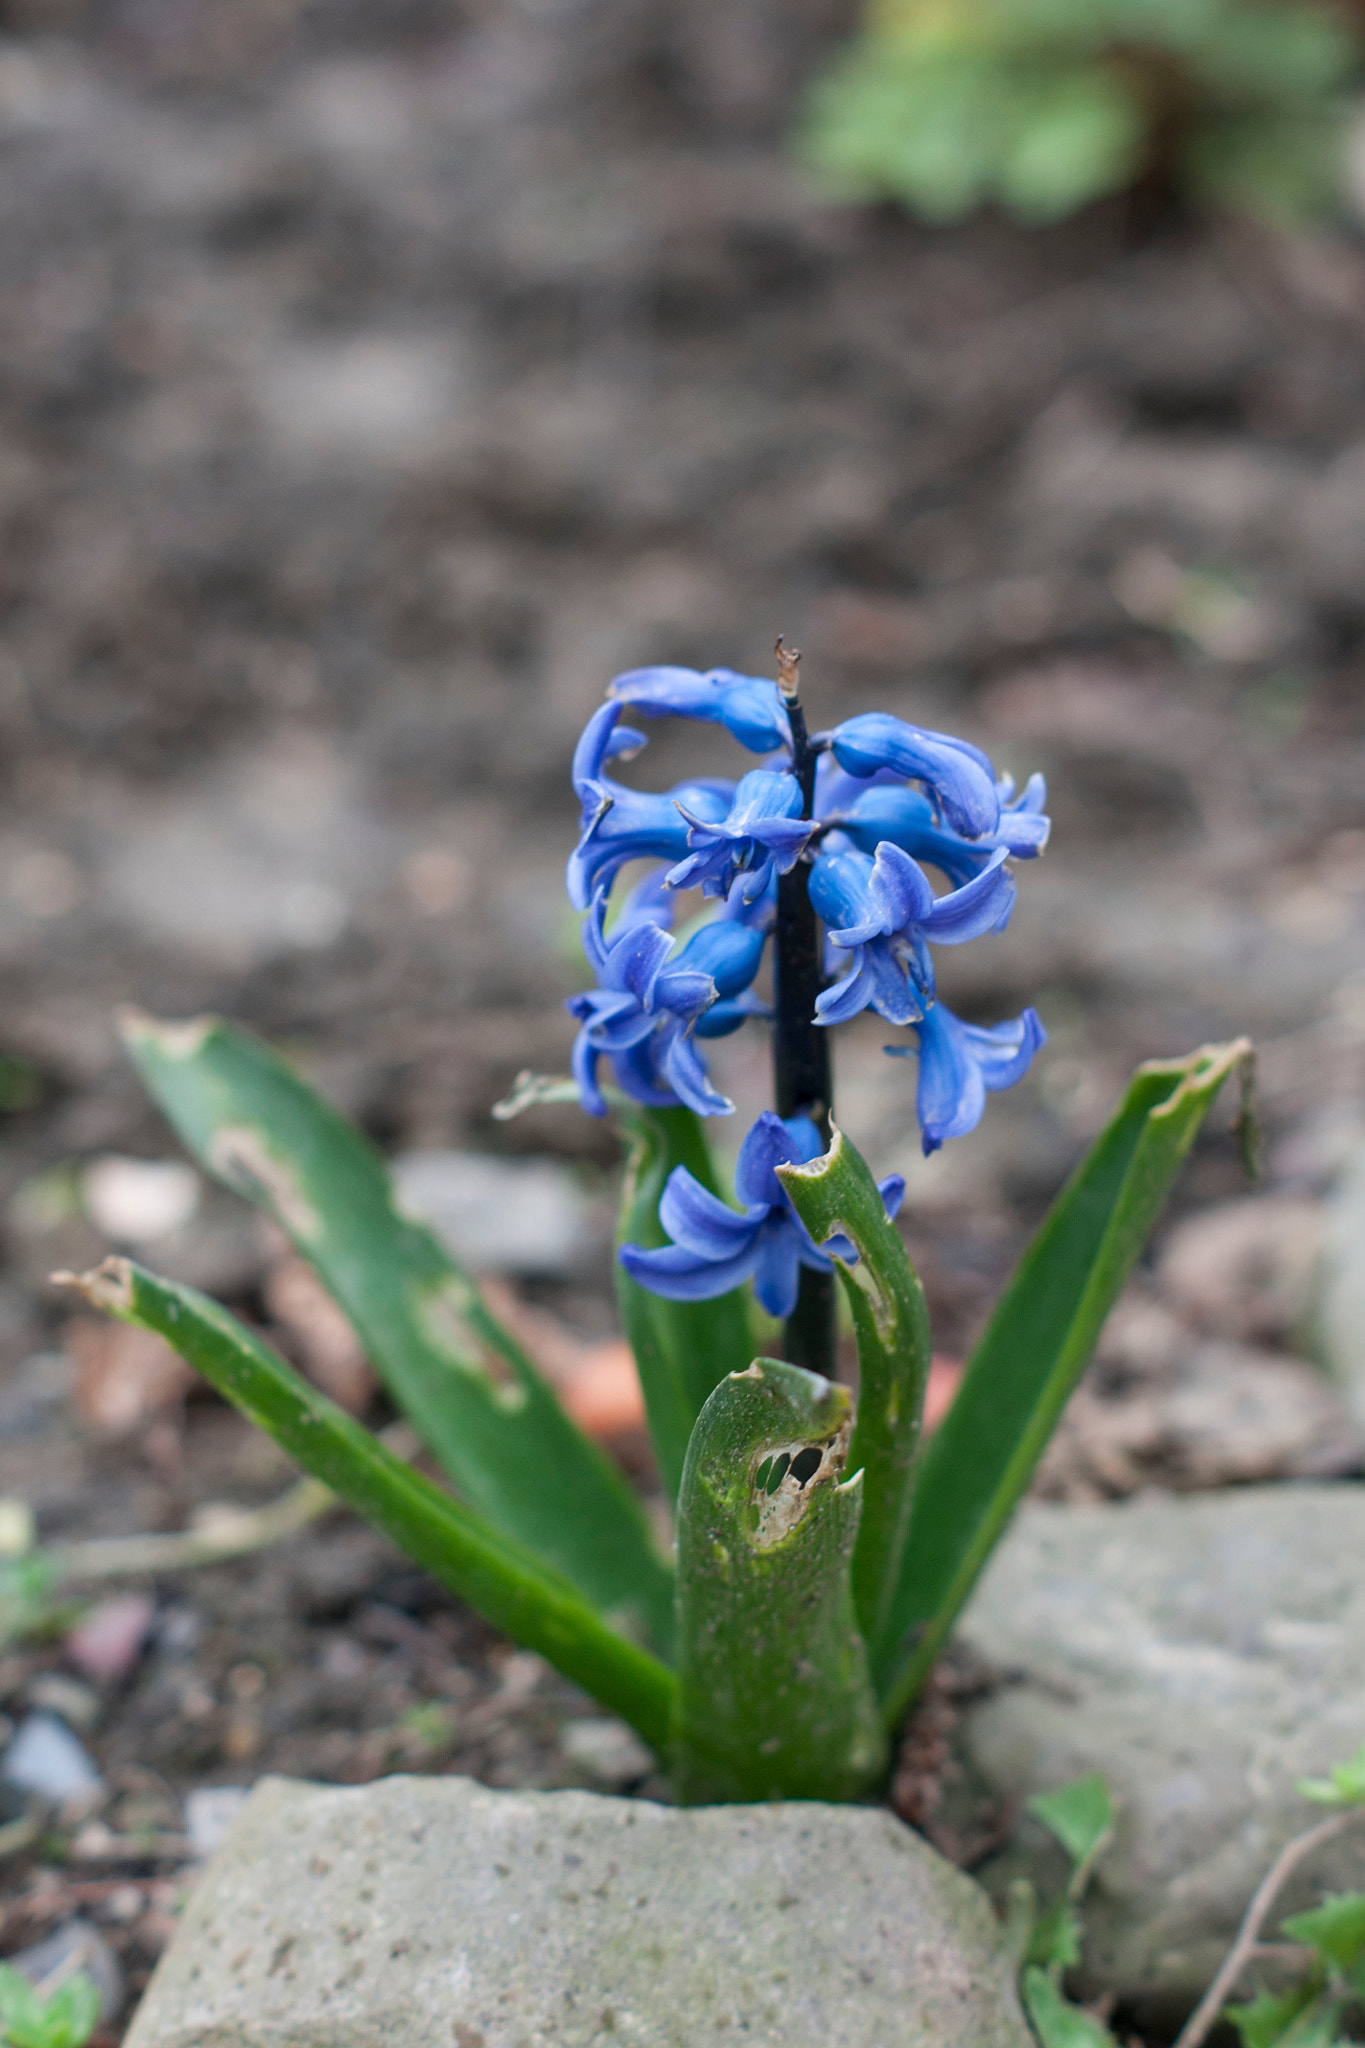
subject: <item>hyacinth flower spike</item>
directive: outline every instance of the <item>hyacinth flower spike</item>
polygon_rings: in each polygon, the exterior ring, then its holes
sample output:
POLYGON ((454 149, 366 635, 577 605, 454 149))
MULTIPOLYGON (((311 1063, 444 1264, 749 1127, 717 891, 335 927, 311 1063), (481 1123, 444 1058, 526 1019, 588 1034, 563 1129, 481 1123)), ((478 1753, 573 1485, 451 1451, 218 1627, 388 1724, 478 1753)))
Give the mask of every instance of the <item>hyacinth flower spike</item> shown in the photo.
MULTIPOLYGON (((833 1271, 829 1254, 816 1245, 797 1216, 774 1171, 779 1164, 806 1164, 822 1155, 826 1145, 810 1118, 800 1116, 784 1119, 769 1110, 760 1114, 743 1142, 735 1170, 735 1195, 746 1206, 739 1213, 702 1187, 685 1166, 673 1169, 659 1205, 659 1219, 673 1243, 653 1250, 625 1244, 618 1255, 632 1279, 652 1293, 677 1301, 712 1300, 752 1277, 758 1301, 774 1317, 787 1318, 795 1306, 802 1267, 823 1272, 833 1271)), ((888 1217, 897 1214, 904 1191, 904 1178, 890 1175, 879 1184, 888 1217)), ((830 1238, 828 1250, 851 1264, 857 1258, 855 1249, 842 1235, 830 1238)))
POLYGON ((656 716, 670 715, 720 724, 749 751, 760 754, 791 750, 790 724, 776 683, 771 679, 746 676, 724 668, 701 672, 678 667, 653 666, 619 674, 607 688, 610 701, 656 716))
POLYGON ((728 815, 719 822, 698 817, 680 800, 676 806, 688 824, 689 856, 669 870, 667 881, 675 888, 701 887, 706 896, 727 896, 737 874, 746 872, 745 897, 756 901, 766 890, 772 874, 789 874, 815 828, 813 820, 801 818, 802 792, 794 774, 755 769, 740 778, 728 815))
POLYGON ((875 858, 839 844, 837 834, 811 865, 810 896, 834 946, 853 953, 851 973, 816 998, 816 1021, 823 1025, 842 1024, 870 1005, 889 1022, 908 1024, 920 1019, 934 999, 934 978, 926 943, 958 944, 1005 926, 1014 906, 1015 884, 1005 868, 1006 852, 997 848, 980 872, 959 888, 937 899, 917 862, 890 841, 879 844, 875 858))
POLYGON ((894 844, 917 861, 937 867, 957 887, 976 877, 999 849, 1017 860, 1037 857, 1046 847, 1051 822, 1044 813, 1046 786, 1043 776, 1035 774, 1016 798, 1009 777, 996 783, 1002 806, 997 829, 973 840, 953 831, 937 817, 932 800, 923 790, 905 785, 881 784, 860 789, 839 775, 839 787, 822 789, 818 816, 830 826, 837 827, 860 851, 872 855, 883 841, 894 844))
MULTIPOLYGON (((935 1003, 913 1026, 918 1038, 919 1075, 917 1089, 917 1113, 926 1157, 949 1139, 962 1136, 975 1128, 983 1115, 987 1093, 1008 1089, 1022 1077, 1047 1035, 1032 1006, 1015 1019, 990 1028, 966 1024, 941 1003, 935 1003)), ((916 1048, 889 1045, 883 1049, 893 1057, 909 1057, 916 1048)))
POLYGON ((599 986, 569 999, 566 1006, 580 1023, 570 1062, 582 1104, 592 1115, 605 1116, 607 1105, 597 1081, 598 1061, 609 1056, 618 1084, 628 1095, 650 1107, 688 1106, 701 1115, 732 1114, 733 1104, 712 1085, 692 1040, 693 1030, 708 1012, 718 1012, 705 1036, 723 1036, 764 1007, 744 995, 758 970, 766 938, 762 923, 743 916, 744 905, 699 930, 676 954, 658 876, 651 876, 633 893, 609 938, 604 932, 607 892, 599 888, 583 928, 584 946, 599 986))
POLYGON ((990 759, 968 742, 912 725, 889 714, 869 713, 850 718, 828 733, 817 736, 817 744, 830 749, 842 770, 855 778, 870 778, 882 771, 925 785, 932 794, 942 816, 955 831, 973 839, 995 832, 999 824, 1000 800, 990 759))
POLYGON ((566 882, 571 902, 578 911, 587 911, 599 886, 609 889, 621 867, 642 857, 677 862, 686 857, 691 821, 718 822, 728 817, 735 785, 724 779, 696 779, 659 794, 636 791, 614 781, 603 772, 609 760, 632 757, 648 743, 644 735, 619 724, 622 706, 609 702, 594 713, 578 743, 573 759, 573 786, 581 805, 580 837, 567 865, 566 882))

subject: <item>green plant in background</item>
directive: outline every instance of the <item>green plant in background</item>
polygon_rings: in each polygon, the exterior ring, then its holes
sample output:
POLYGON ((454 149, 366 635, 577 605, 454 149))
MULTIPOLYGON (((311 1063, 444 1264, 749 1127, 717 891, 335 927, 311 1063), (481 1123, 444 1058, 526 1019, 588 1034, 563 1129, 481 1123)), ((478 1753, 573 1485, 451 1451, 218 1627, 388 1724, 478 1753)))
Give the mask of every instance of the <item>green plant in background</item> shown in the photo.
POLYGON ((829 183, 851 197, 894 197, 930 221, 950 221, 990 202, 1030 224, 1057 220, 1096 198, 1143 183, 1199 202, 1278 219, 1308 218, 1329 206, 1337 185, 1345 88, 1360 65, 1361 41, 1346 12, 1315 0, 872 0, 862 32, 813 88, 802 135, 803 153, 829 183))
MULTIPOLYGON (((1297 1789, 1309 1801, 1335 1809, 1334 1814, 1286 1843, 1257 1889, 1223 1965, 1178 2036, 1172 2048, 1201 2048, 1218 2021, 1231 2022, 1243 2048, 1350 2048, 1342 2026, 1365 2005, 1365 1893, 1335 1894, 1279 1923, 1286 1943, 1299 1951, 1298 1974, 1282 1991, 1263 1991, 1248 2003, 1230 2006, 1226 2001, 1246 1968, 1268 1952, 1283 1966, 1284 1948, 1265 1949, 1260 1936, 1279 1895, 1298 1867, 1322 1845, 1365 1817, 1365 1747, 1323 1780, 1301 1780, 1297 1789)), ((1082 1931, 1079 1908, 1094 1868, 1112 1838, 1114 1812, 1104 1780, 1093 1774, 1057 1792, 1032 1799, 1027 1808, 1060 1842, 1073 1863, 1070 1879, 1062 1895, 1039 1917, 1030 1884, 1021 1881, 1012 1888, 1009 1923, 1023 1952, 1020 1992, 1042 2048, 1119 2048, 1114 2034, 1094 2015, 1066 2000, 1063 1975, 1080 1962, 1082 1931)))
POLYGON ((100 1992, 85 1972, 76 1972, 45 1997, 15 1966, 0 1962, 0 2041, 4 2048, 84 2048, 97 2024, 101 2003, 100 1992))
POLYGON ((618 1291, 677 1542, 668 1558, 620 1471, 586 1438, 429 1229, 399 1208, 381 1157, 278 1056, 246 1033, 209 1018, 177 1025, 129 1015, 124 1038, 144 1080, 194 1156, 284 1230, 353 1323, 387 1389, 450 1484, 437 1485, 335 1406, 217 1303, 117 1258, 76 1282, 96 1305, 162 1336, 325 1485, 391 1536, 442 1583, 632 1724, 691 1801, 864 1796, 884 1780, 891 1742, 1020 1497, 1198 1129, 1229 1073, 1250 1064, 1245 1040, 1144 1066, 1024 1254, 972 1356, 950 1414, 931 1441, 920 1430, 931 1342, 923 1292, 892 1217, 903 1182, 875 1178, 830 1116, 829 1029, 869 1007, 913 1038, 885 1050, 918 1053, 917 1111, 926 1153, 976 1125, 989 1092, 1016 1081, 1044 1036, 1034 1012, 989 1028, 956 1019, 937 996, 930 948, 998 930, 1015 902, 1010 863, 1039 853, 1048 833, 1038 777, 1019 796, 975 747, 874 712, 809 737, 789 656, 781 680, 653 669, 619 677, 582 737, 573 770, 584 819, 568 878, 597 985, 568 1004, 579 1024, 571 1081, 525 1078, 502 1114, 564 1099, 616 1120, 627 1149, 617 1253, 618 1291), (768 764, 733 783, 706 778, 655 795, 612 779, 606 767, 645 742, 618 721, 625 707, 715 722, 768 764), (777 1110, 760 1113, 739 1150, 732 1207, 709 1152, 704 1120, 733 1111, 707 1074, 699 1045, 771 1014, 777 1110), (858 1344, 859 1400, 834 1380, 835 1284, 845 1295, 858 1344), (608 922, 613 883, 638 861, 655 863, 608 922), (770 1013, 753 986, 771 946, 775 999, 770 1013), (699 888, 700 912, 674 937, 674 905, 699 888), (783 1332, 756 1346, 754 1296, 783 1332), (953 885, 936 895, 921 862, 953 885))

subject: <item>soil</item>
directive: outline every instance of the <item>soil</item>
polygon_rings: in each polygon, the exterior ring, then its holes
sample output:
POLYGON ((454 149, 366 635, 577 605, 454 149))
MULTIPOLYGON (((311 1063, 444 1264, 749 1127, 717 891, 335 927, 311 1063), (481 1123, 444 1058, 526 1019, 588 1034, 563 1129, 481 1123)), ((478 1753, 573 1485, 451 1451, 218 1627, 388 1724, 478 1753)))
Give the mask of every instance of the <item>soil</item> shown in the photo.
MULTIPOLYGON (((840 1041, 837 1093, 849 1133, 910 1179, 906 1218, 946 1360, 961 1356, 1018 1248, 1138 1060, 1249 1030, 1259 1041, 1267 1185, 1247 1201, 1229 1109, 1195 1154, 1171 1215, 1219 1209, 1270 1304, 1249 1328, 1234 1288, 1210 1302, 1158 1258, 1133 1294, 1041 1483, 1066 1496, 1360 1467, 1360 1445, 1319 1379, 1314 1428, 1301 1428, 1307 1292, 1255 1204, 1288 1201, 1305 1232, 1365 1117, 1365 250, 1349 223, 1300 239, 1223 221, 1169 219, 1139 241, 1118 205, 1039 234, 987 218, 948 232, 822 198, 789 147, 804 83, 852 19, 830 0, 665 6, 662 0, 231 0, 9 0, 0 45, 1 257, 7 288, 0 314, 0 1201, 0 1495, 30 1502, 45 1545, 180 1528, 205 1503, 260 1504, 289 1484, 288 1468, 227 1411, 100 1352, 43 1275, 108 1249, 73 1195, 73 1172, 101 1155, 179 1156, 121 1056, 109 1017, 120 1001, 176 1017, 216 1008, 282 1042, 384 1147, 544 1153, 572 1162, 591 1204, 615 1158, 609 1132, 567 1109, 497 1124, 488 1112, 520 1068, 564 1069, 575 966, 559 876, 575 820, 566 762, 607 678, 646 660, 766 670, 778 631, 800 644, 816 723, 877 707, 968 734, 1017 774, 1049 772, 1056 832, 1006 935, 943 961, 948 999, 982 1022, 1037 1004, 1052 1038, 1032 1077, 945 1155, 919 1160, 906 1074, 870 1027, 840 1041), (1237 1435, 1222 1344, 1262 1358, 1260 1433, 1237 1435)), ((155 1602, 142 1646, 114 1678, 80 1679, 63 1639, 12 1642, 0 1665, 5 1712, 62 1700, 105 1779, 107 1801, 4 1863, 0 1948, 13 1952, 81 1908, 143 1980, 187 1877, 186 1794, 276 1770, 350 1782, 393 1768, 468 1771, 492 1784, 652 1786, 583 1698, 435 1591, 379 1540, 337 1516, 250 1559, 127 1582, 155 1602)), ((309 1354, 270 1292, 281 1251, 220 1200, 187 1233, 184 1270, 309 1354)), ((606 1249, 573 1273, 517 1283, 572 1354, 612 1340, 606 1249)), ((662 782, 727 750, 712 729, 658 730, 644 767, 662 782)), ((716 1068, 747 1115, 764 1100, 758 1038, 717 1047, 716 1068)), ((904 1780, 925 1803, 924 1730, 904 1780)))

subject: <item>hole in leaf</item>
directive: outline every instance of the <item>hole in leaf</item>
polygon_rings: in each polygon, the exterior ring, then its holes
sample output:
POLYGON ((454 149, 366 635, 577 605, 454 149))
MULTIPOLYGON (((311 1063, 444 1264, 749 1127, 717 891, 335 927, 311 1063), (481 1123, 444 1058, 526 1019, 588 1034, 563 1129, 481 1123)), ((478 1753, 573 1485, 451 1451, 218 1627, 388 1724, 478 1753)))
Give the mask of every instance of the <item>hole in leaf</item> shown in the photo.
POLYGON ((791 1475, 801 1487, 814 1477, 821 1465, 823 1453, 815 1447, 807 1447, 791 1460, 790 1469, 791 1475))
POLYGON ((754 1482, 756 1489, 760 1491, 766 1491, 772 1463, 771 1457, 764 1459, 756 1472, 754 1482))
POLYGON ((787 1472, 790 1461, 788 1454, 784 1453, 773 1461, 771 1472, 765 1490, 770 1496, 776 1492, 787 1472))

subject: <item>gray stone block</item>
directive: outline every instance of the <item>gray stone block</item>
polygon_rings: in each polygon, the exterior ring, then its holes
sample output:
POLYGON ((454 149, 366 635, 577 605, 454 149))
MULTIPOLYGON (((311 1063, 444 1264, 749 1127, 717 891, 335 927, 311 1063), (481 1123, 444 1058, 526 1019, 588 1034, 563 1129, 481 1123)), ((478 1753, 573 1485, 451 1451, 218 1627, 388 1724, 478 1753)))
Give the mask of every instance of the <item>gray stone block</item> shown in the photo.
MULTIPOLYGON (((1114 1844, 1100 1864, 1086 1913, 1085 1986, 1121 1990, 1153 2011, 1179 2011, 1200 1995, 1229 1945, 1248 1899, 1282 1844, 1322 1815, 1294 1790, 1297 1777, 1321 1774, 1365 1743, 1365 1485, 1269 1485, 1180 1498, 1139 1498, 1106 1507, 1026 1507, 998 1552, 966 1616, 962 1636, 1003 1681, 966 1713, 958 1735, 970 1779, 1012 1805, 1098 1770, 1122 1806, 1114 1844)), ((1364 1825, 1321 1853, 1283 1903, 1286 1914, 1328 1889, 1365 1889, 1364 1825)), ((1055 1878, 1043 1832, 1026 1822, 1012 1851, 982 1875, 995 1891, 1022 1867, 1055 1878)))
POLYGON ((1015 1996, 1012 1967, 985 1894, 885 1811, 810 1803, 683 1810, 572 1791, 543 1794, 490 1791, 467 1780, 391 1777, 364 1788, 330 1789, 270 1778, 259 1784, 192 1900, 129 2034, 126 2048, 690 2048, 737 2039, 792 2048, 1029 2048, 1015 1996))

